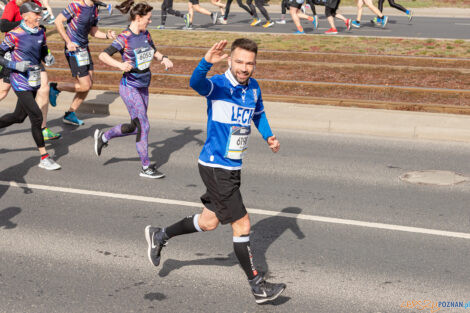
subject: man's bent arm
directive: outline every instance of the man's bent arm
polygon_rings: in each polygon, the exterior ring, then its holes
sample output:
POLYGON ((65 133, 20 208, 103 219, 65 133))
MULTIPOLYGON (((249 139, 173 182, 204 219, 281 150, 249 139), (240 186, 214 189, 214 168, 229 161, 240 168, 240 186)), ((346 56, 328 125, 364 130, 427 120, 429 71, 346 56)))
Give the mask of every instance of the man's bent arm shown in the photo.
POLYGON ((262 136, 264 140, 266 140, 273 135, 272 131, 269 124, 268 120, 264 111, 263 112, 259 114, 255 114, 253 118, 253 121, 258 130, 262 136))
POLYGON ((199 63, 195 70, 194 70, 190 79, 190 87, 197 91, 200 95, 205 96, 209 96, 212 91, 213 87, 213 83, 205 77, 211 68, 213 64, 208 62, 203 58, 199 63))

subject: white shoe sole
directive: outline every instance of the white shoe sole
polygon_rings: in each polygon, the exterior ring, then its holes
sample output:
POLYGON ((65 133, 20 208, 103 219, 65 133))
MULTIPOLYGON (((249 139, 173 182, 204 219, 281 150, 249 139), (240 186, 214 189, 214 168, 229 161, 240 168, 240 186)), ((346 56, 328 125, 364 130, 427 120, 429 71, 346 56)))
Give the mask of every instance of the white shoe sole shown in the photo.
POLYGON ((281 289, 278 293, 274 295, 269 298, 261 299, 256 300, 257 305, 258 304, 261 304, 266 302, 274 300, 279 297, 281 293, 286 289, 284 288, 282 289, 281 289))
POLYGON ((166 177, 165 176, 165 174, 162 174, 158 176, 150 176, 143 173, 139 173, 139 176, 142 177, 154 179, 158 179, 166 177))
POLYGON ((56 170, 61 169, 61 166, 60 165, 56 163, 56 165, 52 167, 47 167, 43 165, 40 163, 38 166, 38 167, 43 169, 53 171, 51 170, 56 170))
POLYGON ((147 255, 150 263, 155 266, 152 260, 151 255, 151 249, 152 244, 151 242, 150 233, 149 228, 150 230, 151 225, 147 225, 145 229, 145 237, 148 244, 148 251, 147 255))
POLYGON ((83 124, 85 123, 81 124, 74 123, 64 118, 63 117, 63 122, 66 124, 77 126, 80 126, 85 125, 83 124))
POLYGON ((100 131, 97 129, 96 128, 94 135, 94 147, 95 153, 98 157, 99 156, 98 151, 98 139, 100 131))

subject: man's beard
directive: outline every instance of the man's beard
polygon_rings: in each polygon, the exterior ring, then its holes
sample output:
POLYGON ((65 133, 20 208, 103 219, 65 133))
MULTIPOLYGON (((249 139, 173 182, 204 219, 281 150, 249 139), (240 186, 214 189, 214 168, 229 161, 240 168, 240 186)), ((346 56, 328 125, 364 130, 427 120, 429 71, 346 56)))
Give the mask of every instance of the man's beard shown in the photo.
POLYGON ((233 76, 238 83, 243 85, 247 84, 248 81, 251 76, 251 74, 249 74, 247 78, 243 81, 240 81, 237 76, 236 74, 237 73, 233 71, 231 67, 230 70, 233 76))

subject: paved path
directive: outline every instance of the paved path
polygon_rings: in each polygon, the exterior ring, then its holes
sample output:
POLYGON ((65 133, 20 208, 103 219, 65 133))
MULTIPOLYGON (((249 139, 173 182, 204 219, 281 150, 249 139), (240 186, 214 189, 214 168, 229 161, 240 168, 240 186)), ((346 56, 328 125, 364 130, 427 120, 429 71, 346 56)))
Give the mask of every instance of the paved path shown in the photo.
MULTIPOLYGON (((359 29, 353 29, 347 32, 342 21, 337 20, 336 25, 341 35, 348 36, 398 37, 409 38, 435 38, 458 39, 470 39, 470 9, 462 9, 462 13, 455 9, 451 12, 456 12, 458 17, 440 17, 438 12, 427 10, 423 14, 432 14, 436 16, 415 16, 411 24, 408 23, 408 18, 396 10, 385 8, 385 14, 392 14, 388 26, 384 28, 374 26, 369 22, 373 18, 366 9, 362 18, 363 26, 359 29), (467 16, 463 15, 468 12, 467 16)), ((209 17, 196 13, 194 23, 195 27, 194 32, 203 31, 225 31, 245 33, 249 32, 270 33, 292 33, 296 30, 295 26, 288 15, 288 23, 284 25, 276 25, 272 28, 266 29, 260 27, 250 27, 251 19, 249 15, 236 9, 236 2, 230 12, 229 25, 212 25, 209 17)), ((128 23, 128 16, 114 10, 114 15, 110 16, 102 9, 100 25, 105 26, 126 27, 128 23)), ((303 21, 303 28, 309 34, 323 34, 329 27, 323 13, 323 7, 317 7, 320 21, 319 29, 314 31, 310 23, 303 21)), ((183 29, 183 19, 167 16, 167 29, 183 29)), ((159 6, 155 6, 153 22, 150 28, 156 28, 160 23, 160 15, 159 6)), ((269 8, 273 20, 280 20, 280 10, 277 5, 269 8)), ((355 19, 356 9, 348 7, 343 11, 347 18, 355 19)), ((187 11, 186 5, 180 3, 174 6, 185 12, 187 11)), ((203 4, 209 9, 215 12, 214 6, 203 4)), ((54 8, 55 14, 60 13, 60 8, 54 8)), ((446 12, 444 14, 451 14, 446 12)))
MULTIPOLYGON (((284 295, 272 305, 258 306, 254 303, 243 274, 232 253, 231 235, 228 227, 222 227, 214 232, 172 239, 165 249, 161 268, 153 268, 147 260, 143 228, 148 224, 166 225, 198 210, 198 198, 204 189, 197 172, 196 160, 205 136, 205 124, 151 119, 150 157, 167 176, 163 181, 138 178, 139 163, 133 138, 114 139, 98 159, 92 151, 92 134, 95 128, 106 128, 128 119, 121 117, 85 116, 85 126, 77 128, 62 125, 59 114, 51 114, 51 128, 64 133, 64 139, 47 145, 64 169, 50 173, 37 168, 37 152, 31 148, 32 142, 27 123, 0 131, 0 298, 5 312, 306 312, 407 312, 412 310, 400 307, 404 301, 421 300, 444 301, 468 301, 470 272, 468 266, 470 239, 400 231, 396 226, 403 226, 469 234, 470 218, 468 207, 470 184, 466 183, 452 187, 440 187, 413 185, 399 181, 398 176, 410 170, 433 169, 452 170, 470 177, 470 146, 463 144, 386 139, 363 136, 349 136, 275 130, 281 141, 281 153, 273 155, 257 133, 253 134, 244 169, 242 191, 246 205, 252 210, 253 247, 258 267, 268 272, 271 280, 287 282, 288 288, 284 295), (349 220, 392 225, 390 229, 354 226, 349 220), (320 222, 311 217, 335 218, 334 222, 320 222), (162 199, 185 201, 174 204, 163 203, 162 199), (21 183, 19 187, 7 185, 6 180, 21 183)), ((454 312, 442 308, 441 312, 454 312)))

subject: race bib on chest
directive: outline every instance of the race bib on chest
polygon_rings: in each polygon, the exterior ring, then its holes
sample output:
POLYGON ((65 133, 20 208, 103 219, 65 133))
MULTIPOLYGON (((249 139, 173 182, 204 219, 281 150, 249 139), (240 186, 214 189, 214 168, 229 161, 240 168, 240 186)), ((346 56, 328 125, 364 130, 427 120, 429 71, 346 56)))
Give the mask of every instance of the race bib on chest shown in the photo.
POLYGON ((136 57, 136 62, 135 66, 140 70, 144 70, 149 68, 154 55, 155 51, 153 48, 149 47, 142 47, 144 48, 140 48, 134 49, 135 59, 136 57))
POLYGON ((32 87, 36 87, 40 86, 40 71, 41 73, 39 66, 36 66, 28 71, 28 84, 32 87))
POLYGON ((225 157, 230 159, 239 160, 243 158, 248 147, 248 140, 251 133, 251 127, 244 127, 232 126, 230 135, 227 144, 227 148, 226 152, 225 157))
POLYGON ((76 58, 77 64, 79 67, 89 65, 90 63, 90 59, 88 51, 86 48, 79 48, 74 52, 72 52, 75 58, 76 58))

